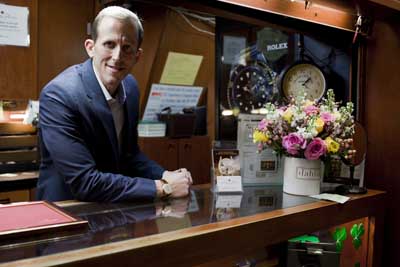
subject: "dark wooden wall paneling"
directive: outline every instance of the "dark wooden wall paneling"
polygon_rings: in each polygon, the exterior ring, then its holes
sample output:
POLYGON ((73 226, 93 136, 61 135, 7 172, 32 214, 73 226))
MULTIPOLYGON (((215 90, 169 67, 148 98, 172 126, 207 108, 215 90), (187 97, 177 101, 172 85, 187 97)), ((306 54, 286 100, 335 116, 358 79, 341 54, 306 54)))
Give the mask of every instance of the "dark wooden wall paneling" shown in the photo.
POLYGON ((44 86, 64 69, 70 66, 81 62, 88 58, 84 46, 84 40, 90 37, 87 34, 87 23, 93 20, 94 0, 70 0, 66 1, 60 0, 39 0, 39 23, 38 56, 38 96, 44 86))
POLYGON ((387 209, 386 214, 384 252, 384 264, 381 266, 400 266, 400 261, 398 252, 400 251, 400 214, 398 211, 398 206, 400 202, 400 173, 399 168, 400 152, 400 144, 399 140, 400 132, 399 106, 400 100, 400 77, 399 73, 400 65, 400 11, 395 18, 385 21, 381 20, 375 21, 372 34, 367 43, 367 52, 365 65, 366 71, 365 114, 365 119, 368 136, 368 146, 366 172, 366 183, 368 187, 383 189, 388 192, 388 196, 386 204, 387 209))

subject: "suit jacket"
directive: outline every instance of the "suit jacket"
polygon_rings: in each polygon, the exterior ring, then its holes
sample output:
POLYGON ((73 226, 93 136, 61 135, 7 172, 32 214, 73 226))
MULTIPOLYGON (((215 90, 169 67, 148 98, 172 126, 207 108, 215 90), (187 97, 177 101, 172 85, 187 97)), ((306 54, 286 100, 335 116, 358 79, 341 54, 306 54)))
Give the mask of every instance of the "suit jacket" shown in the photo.
POLYGON ((122 82, 126 95, 126 100, 124 106, 125 118, 121 150, 118 144, 112 113, 94 73, 91 58, 82 64, 73 66, 67 69, 45 86, 40 95, 39 128, 39 133, 41 156, 40 172, 37 189, 37 197, 44 200, 55 201, 70 199, 76 199, 84 201, 97 201, 108 202, 127 201, 137 199, 153 199, 156 195, 156 189, 153 179, 159 179, 162 175, 164 169, 154 162, 148 159, 140 150, 137 143, 137 131, 139 100, 139 93, 136 81, 130 74, 122 82))

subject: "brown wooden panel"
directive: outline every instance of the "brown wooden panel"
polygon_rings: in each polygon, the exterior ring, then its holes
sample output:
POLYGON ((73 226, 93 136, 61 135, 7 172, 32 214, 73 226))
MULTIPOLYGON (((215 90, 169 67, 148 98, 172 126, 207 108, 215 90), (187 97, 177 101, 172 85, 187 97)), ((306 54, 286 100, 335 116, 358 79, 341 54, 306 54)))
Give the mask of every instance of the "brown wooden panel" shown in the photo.
POLYGON ((400 174, 398 170, 400 145, 398 138, 400 134, 400 124, 398 116, 398 108, 400 100, 400 92, 399 87, 400 81, 400 77, 397 73, 400 68, 400 16, 393 17, 391 21, 383 21, 379 20, 375 21, 372 34, 367 41, 367 49, 365 65, 365 82, 366 86, 365 91, 365 120, 368 139, 367 161, 366 168, 366 183, 368 187, 377 188, 387 190, 389 199, 386 212, 387 223, 385 225, 385 248, 383 258, 384 262, 383 266, 400 266, 400 259, 398 253, 400 250, 400 231, 398 227, 400 224, 400 214, 398 211, 398 203, 400 203, 400 174))
POLYGON ((148 93, 151 87, 150 79, 152 71, 159 48, 163 30, 164 30, 166 23, 166 9, 158 6, 154 6, 150 8, 138 7, 138 16, 143 20, 144 38, 142 45, 143 53, 139 61, 132 70, 132 73, 136 79, 142 92, 140 96, 140 103, 142 114, 146 105, 148 93))
POLYGON ((13 161, 14 162, 29 161, 33 161, 38 159, 38 154, 37 150, 17 150, 15 151, 0 151, 0 162, 9 162, 13 161))
POLYGON ((174 170, 178 169, 178 146, 177 139, 162 138, 154 137, 141 137, 138 141, 140 147, 144 154, 148 156, 151 159, 155 161, 163 167, 168 170, 174 170))
POLYGON ((87 23, 93 20, 94 0, 70 0, 66 1, 60 0, 41 0, 39 5, 38 16, 39 33, 38 50, 38 66, 39 70, 38 75, 38 92, 40 92, 43 86, 63 70, 71 65, 81 63, 88 57, 84 48, 84 41, 89 37, 87 34, 87 23))
POLYGON ((191 173, 193 180, 193 184, 199 184, 210 183, 211 157, 210 140, 208 136, 194 136, 190 138, 179 139, 179 168, 184 168, 188 169, 191 173))
POLYGON ((218 1, 249 8, 260 10, 293 18, 306 21, 310 21, 315 23, 329 26, 349 31, 354 31, 355 29, 354 25, 356 20, 356 10, 352 5, 351 1, 347 1, 347 5, 344 1, 339 2, 342 4, 334 3, 340 1, 312 1, 312 5, 306 9, 304 1, 293 1, 271 0, 266 1, 264 0, 218 0, 218 1))
POLYGON ((0 136, 0 149, 14 148, 25 147, 33 147, 37 146, 37 136, 35 135, 17 135, 15 136, 0 136))
POLYGON ((27 134, 32 134, 36 132, 36 128, 35 128, 31 125, 24 124, 20 123, 0 123, 0 135, 8 135, 27 134))
POLYGON ((30 199, 30 191, 28 190, 15 190, 17 191, 4 192, 0 192, 0 204, 4 204, 14 202, 29 201, 30 199))
POLYGON ((36 73, 37 69, 37 9, 38 1, 36 0, 29 1, 25 0, 2 0, 1 4, 8 4, 18 6, 28 7, 29 11, 29 23, 30 43, 30 47, 8 46, 0 46, 0 57, 1 61, 0 68, 0 99, 37 99, 37 94, 36 90, 37 86, 37 77, 36 73))

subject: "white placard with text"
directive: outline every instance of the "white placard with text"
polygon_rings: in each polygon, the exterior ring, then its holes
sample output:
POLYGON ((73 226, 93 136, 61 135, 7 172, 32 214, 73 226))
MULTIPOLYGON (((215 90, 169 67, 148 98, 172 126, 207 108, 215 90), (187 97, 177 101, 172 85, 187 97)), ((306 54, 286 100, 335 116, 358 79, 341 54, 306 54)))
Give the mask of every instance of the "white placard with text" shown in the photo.
POLYGON ((240 176, 217 176, 216 181, 216 186, 217 192, 242 192, 242 177, 240 176))

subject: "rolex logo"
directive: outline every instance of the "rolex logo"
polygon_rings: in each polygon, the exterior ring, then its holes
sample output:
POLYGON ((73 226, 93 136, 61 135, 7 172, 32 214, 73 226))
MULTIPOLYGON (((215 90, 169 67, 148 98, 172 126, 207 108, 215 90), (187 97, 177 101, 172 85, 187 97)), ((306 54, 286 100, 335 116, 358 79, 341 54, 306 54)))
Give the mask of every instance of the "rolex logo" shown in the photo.
POLYGON ((320 169, 318 168, 311 168, 297 167, 297 172, 296 170, 297 178, 298 179, 315 180, 319 180, 320 178, 320 169))

